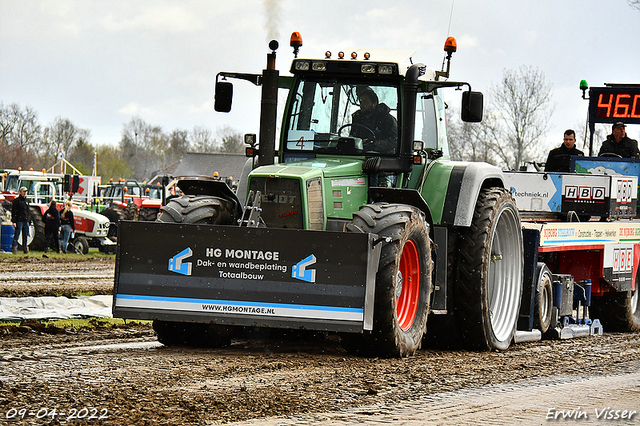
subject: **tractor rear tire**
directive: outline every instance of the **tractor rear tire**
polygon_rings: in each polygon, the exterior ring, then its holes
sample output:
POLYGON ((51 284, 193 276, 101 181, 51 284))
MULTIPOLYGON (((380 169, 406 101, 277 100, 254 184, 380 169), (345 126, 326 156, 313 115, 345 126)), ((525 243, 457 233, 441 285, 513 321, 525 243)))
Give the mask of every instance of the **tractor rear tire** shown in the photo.
POLYGON ((523 276, 523 238, 518 211, 508 191, 502 188, 486 188, 480 191, 473 217, 471 227, 461 230, 458 251, 457 275, 454 291, 456 324, 464 345, 472 350, 506 350, 511 343, 516 329, 522 292, 523 276))
POLYGON ((431 242, 429 236, 429 226, 423 213, 413 206, 381 203, 362 206, 359 211, 355 213, 352 221, 347 227, 347 232, 363 232, 377 234, 382 240, 382 245, 378 271, 376 276, 373 329, 370 333, 342 335, 343 345, 348 352, 359 355, 381 357, 402 357, 414 354, 420 347, 425 333, 432 289, 431 280, 431 242))
POLYGON ((124 216, 124 213, 122 209, 111 207, 109 207, 102 210, 100 214, 108 218, 110 222, 109 230, 107 236, 110 238, 117 237, 118 224, 120 220, 122 220, 124 216))
POLYGON ((138 220, 138 216, 139 214, 137 205, 132 201, 130 201, 127 205, 124 210, 124 214, 123 219, 126 220, 131 220, 135 221, 138 220))
MULTIPOLYGON (((31 250, 44 250, 46 247, 45 226, 41 211, 35 207, 30 207, 31 217, 29 225, 29 229, 28 246, 31 250)), ((21 248, 22 237, 19 237, 18 241, 21 248)))
POLYGON ((153 328, 158 336, 158 341, 166 346, 173 346, 182 345, 194 347, 198 347, 219 348, 231 345, 231 334, 227 327, 219 326, 208 324, 179 322, 175 322, 159 320, 153 320, 153 328))
POLYGON ((155 208, 145 207, 141 207, 139 211, 138 220, 141 221, 155 221, 158 217, 159 213, 159 209, 155 208))
POLYGON ((171 199, 166 206, 161 207, 161 211, 157 221, 162 222, 194 224, 230 225, 234 223, 234 206, 232 201, 217 197, 205 195, 187 195, 171 199))
POLYGON ((551 328, 553 301, 552 284, 552 274, 548 267, 543 263, 538 264, 539 269, 536 290, 536 294, 534 312, 534 327, 540 330, 543 335, 551 328))
POLYGON ((638 287, 636 282, 636 291, 626 291, 598 297, 592 297, 590 312, 590 317, 596 319, 600 320, 605 331, 616 331, 623 332, 640 330, 640 301, 638 287))

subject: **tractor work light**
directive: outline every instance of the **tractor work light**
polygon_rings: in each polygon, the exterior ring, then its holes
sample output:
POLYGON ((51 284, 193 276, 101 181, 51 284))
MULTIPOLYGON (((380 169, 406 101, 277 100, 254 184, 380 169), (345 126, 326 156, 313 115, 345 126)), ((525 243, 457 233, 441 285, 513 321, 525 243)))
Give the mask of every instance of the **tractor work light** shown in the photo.
POLYGON ((380 65, 378 71, 380 74, 391 75, 393 72, 393 67, 390 65, 380 65))
POLYGON ((300 71, 308 71, 310 67, 310 63, 307 61, 296 61, 295 64, 295 70, 300 71))
POLYGON ((363 64, 361 67, 361 72, 367 74, 372 74, 376 72, 376 66, 373 64, 363 64))
POLYGON ((313 61, 312 66, 313 71, 326 71, 326 62, 314 62, 313 61))
POLYGON ((342 52, 338 54, 338 60, 331 60, 329 57, 322 60, 294 59, 290 71, 295 74, 323 73, 338 73, 343 75, 347 74, 373 76, 377 75, 386 77, 397 76, 399 73, 397 64, 386 62, 382 63, 358 61, 353 61, 345 62, 341 60, 342 52))

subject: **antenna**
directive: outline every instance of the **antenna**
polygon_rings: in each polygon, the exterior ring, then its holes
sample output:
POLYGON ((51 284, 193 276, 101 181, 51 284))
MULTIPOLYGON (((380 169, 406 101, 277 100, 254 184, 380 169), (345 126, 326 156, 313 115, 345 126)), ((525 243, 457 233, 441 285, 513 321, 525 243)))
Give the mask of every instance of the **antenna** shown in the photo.
POLYGON ((452 19, 453 12, 455 1, 456 0, 452 0, 452 4, 450 14, 449 24, 447 34, 448 37, 450 35, 450 31, 452 19))

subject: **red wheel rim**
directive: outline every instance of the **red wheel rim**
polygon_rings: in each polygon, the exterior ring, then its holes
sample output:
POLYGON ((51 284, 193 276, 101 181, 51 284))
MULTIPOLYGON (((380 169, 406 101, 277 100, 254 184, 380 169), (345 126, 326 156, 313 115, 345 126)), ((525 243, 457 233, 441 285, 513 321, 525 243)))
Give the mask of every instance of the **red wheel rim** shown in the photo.
POLYGON ((405 243, 400 261, 397 280, 400 280, 402 291, 396 301, 396 308, 398 324, 402 330, 408 330, 412 325, 416 316, 420 293, 420 269, 419 254, 416 245, 411 239, 405 243))

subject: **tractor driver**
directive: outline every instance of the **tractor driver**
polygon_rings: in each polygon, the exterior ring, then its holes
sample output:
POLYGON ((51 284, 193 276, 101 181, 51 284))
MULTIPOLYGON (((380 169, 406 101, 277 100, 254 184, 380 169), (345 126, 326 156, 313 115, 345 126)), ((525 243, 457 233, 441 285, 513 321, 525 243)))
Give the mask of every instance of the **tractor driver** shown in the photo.
MULTIPOLYGON (((370 87, 364 86, 359 86, 356 91, 360 104, 360 110, 356 111, 352 116, 352 124, 350 136, 361 138, 366 152, 375 152, 383 154, 393 154, 397 151, 398 131, 396 118, 390 114, 390 109, 385 103, 380 103, 377 95, 370 87)), ((369 185, 373 187, 391 187, 395 186, 397 175, 390 173, 369 174, 369 185)))
POLYGON ((625 124, 622 122, 615 122, 612 127, 612 134, 608 135, 607 139, 603 142, 600 150, 598 156, 601 156, 609 154, 615 154, 625 158, 636 158, 640 157, 640 152, 638 148, 638 143, 637 141, 626 136, 625 124))
POLYGON ((390 109, 385 103, 379 103, 377 94, 369 87, 358 87, 357 94, 360 104, 360 110, 356 111, 352 116, 352 124, 350 136, 357 137, 363 140, 365 151, 375 151, 381 153, 395 153, 397 149, 398 130, 396 118, 390 114, 390 109))

